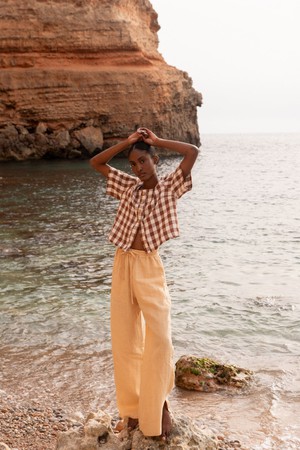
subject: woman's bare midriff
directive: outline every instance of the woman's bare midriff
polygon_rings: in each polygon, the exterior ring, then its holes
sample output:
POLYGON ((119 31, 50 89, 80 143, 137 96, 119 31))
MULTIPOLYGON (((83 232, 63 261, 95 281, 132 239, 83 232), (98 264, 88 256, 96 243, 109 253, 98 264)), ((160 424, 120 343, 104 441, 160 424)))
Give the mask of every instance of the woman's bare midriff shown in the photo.
POLYGON ((136 235, 133 242, 131 246, 131 248, 137 250, 141 250, 145 251, 144 245, 143 244, 141 235, 140 228, 138 228, 136 235))

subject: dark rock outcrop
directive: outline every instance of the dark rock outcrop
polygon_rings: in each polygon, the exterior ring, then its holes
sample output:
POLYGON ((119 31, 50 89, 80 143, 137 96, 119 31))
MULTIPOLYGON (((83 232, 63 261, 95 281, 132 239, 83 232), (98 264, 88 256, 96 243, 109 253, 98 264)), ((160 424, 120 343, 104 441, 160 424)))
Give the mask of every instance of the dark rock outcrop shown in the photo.
POLYGON ((157 15, 148 0, 31 0, 20 2, 16 0, 0 0, 0 159, 72 158, 85 157, 117 140, 124 138, 137 127, 143 125, 153 129, 160 136, 184 140, 199 145, 199 138, 197 119, 197 106, 201 106, 201 95, 193 89, 191 78, 186 73, 168 65, 158 51, 158 26, 157 15))

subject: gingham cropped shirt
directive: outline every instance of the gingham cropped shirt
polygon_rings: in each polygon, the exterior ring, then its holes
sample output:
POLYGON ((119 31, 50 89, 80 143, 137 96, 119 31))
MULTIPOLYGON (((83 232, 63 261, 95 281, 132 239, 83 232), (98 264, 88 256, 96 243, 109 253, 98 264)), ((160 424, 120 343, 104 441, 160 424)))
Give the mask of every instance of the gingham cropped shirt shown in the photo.
POLYGON ((179 165, 176 170, 160 179, 157 184, 153 189, 142 189, 143 184, 138 178, 111 167, 108 176, 106 193, 120 201, 114 224, 109 235, 109 239, 112 243, 126 251, 130 249, 139 228, 141 233, 142 242, 147 253, 154 251, 164 242, 168 240, 179 236, 179 231, 176 207, 176 202, 183 194, 192 189, 192 183, 191 174, 184 178, 181 167, 179 165))

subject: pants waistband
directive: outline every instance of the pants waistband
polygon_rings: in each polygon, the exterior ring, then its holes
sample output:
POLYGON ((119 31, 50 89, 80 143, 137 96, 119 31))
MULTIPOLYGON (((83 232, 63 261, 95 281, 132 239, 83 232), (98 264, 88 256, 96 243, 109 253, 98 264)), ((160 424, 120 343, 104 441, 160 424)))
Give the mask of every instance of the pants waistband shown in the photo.
POLYGON ((124 255, 124 256, 128 255, 132 255, 141 257, 145 257, 154 256, 159 254, 158 250, 155 250, 149 253, 143 250, 131 249, 130 249, 126 251, 120 248, 118 248, 117 247, 116 254, 124 255))

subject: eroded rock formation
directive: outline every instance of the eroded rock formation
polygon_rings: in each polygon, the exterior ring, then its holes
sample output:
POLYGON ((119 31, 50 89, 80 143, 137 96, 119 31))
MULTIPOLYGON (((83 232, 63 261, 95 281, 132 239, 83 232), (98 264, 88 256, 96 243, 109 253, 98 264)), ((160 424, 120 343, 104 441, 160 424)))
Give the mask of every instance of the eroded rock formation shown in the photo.
POLYGON ((50 157, 74 158, 87 156, 107 145, 126 136, 138 126, 147 126, 165 137, 186 140, 199 145, 199 135, 197 123, 197 106, 201 106, 201 95, 194 90, 191 79, 186 73, 168 65, 158 51, 158 17, 149 0, 29 0, 22 2, 15 0, 0 0, 0 159, 20 159, 50 157))
POLYGON ((235 365, 222 364, 211 359, 207 358, 201 358, 191 355, 184 355, 176 362, 175 377, 175 382, 176 386, 185 389, 206 392, 214 392, 219 390, 239 388, 244 388, 249 385, 252 378, 253 373, 249 370, 234 366, 235 365))
MULTIPOLYGON (((168 443, 164 444, 160 438, 154 438, 144 437, 142 433, 137 429, 130 432, 125 428, 119 433, 114 432, 113 429, 110 416, 100 411, 96 413, 89 414, 82 427, 73 428, 66 432, 59 433, 56 450, 96 450, 100 449, 113 450, 158 450, 164 448, 171 450, 186 450, 190 449, 205 450, 216 450, 220 448, 218 438, 208 429, 201 430, 194 425, 192 421, 183 416, 173 417, 173 429, 168 443)), ((231 446, 227 447, 223 440, 224 448, 233 448, 231 446)))

